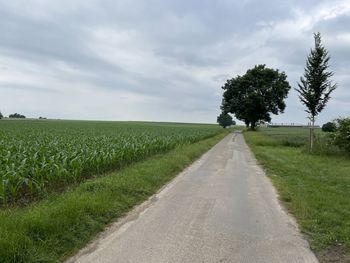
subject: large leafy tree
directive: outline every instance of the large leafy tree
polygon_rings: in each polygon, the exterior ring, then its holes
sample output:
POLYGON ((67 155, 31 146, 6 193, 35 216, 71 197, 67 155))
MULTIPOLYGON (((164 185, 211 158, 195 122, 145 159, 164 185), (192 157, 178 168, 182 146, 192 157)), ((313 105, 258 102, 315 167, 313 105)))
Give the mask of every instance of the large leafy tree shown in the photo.
POLYGON ((224 128, 229 127, 227 126, 235 125, 235 123, 232 119, 232 118, 229 114, 225 113, 222 112, 217 118, 217 123, 224 128))
POLYGON ((261 121, 271 122, 271 118, 270 114, 277 114, 283 112, 286 106, 284 100, 286 98, 291 87, 288 82, 286 74, 277 70, 269 68, 264 65, 256 65, 254 68, 250 69, 242 76, 238 76, 228 80, 222 88, 224 91, 221 109, 226 113, 230 113, 234 114, 236 118, 245 122, 246 126, 254 130, 256 129, 256 125, 261 121))
POLYGON ((306 107, 306 111, 309 115, 309 118, 312 124, 311 131, 310 147, 313 148, 314 134, 313 129, 314 131, 315 118, 325 107, 330 98, 330 94, 336 89, 336 84, 332 84, 330 78, 333 74, 333 72, 328 70, 330 57, 327 50, 321 43, 321 36, 319 32, 314 34, 315 43, 315 47, 311 51, 307 58, 304 76, 300 78, 300 83, 298 83, 298 88, 295 90, 299 93, 299 97, 301 101, 306 107))
POLYGON ((0 111, 0 119, 4 118, 3 117, 3 115, 0 111))

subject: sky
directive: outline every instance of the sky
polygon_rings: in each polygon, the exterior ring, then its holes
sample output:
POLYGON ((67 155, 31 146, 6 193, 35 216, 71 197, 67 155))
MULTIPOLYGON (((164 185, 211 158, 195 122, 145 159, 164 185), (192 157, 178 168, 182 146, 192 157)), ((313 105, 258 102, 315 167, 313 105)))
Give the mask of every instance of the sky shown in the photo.
POLYGON ((323 0, 273 0, 269 1, 253 0, 86 0, 0 0, 0 111, 5 115, 17 112, 30 117, 44 117, 65 119, 166 121, 215 123, 220 110, 222 87, 227 79, 243 74, 255 65, 261 64, 284 71, 292 88, 286 101, 287 107, 283 114, 272 116, 272 122, 307 123, 307 114, 294 89, 304 70, 306 58, 314 44, 313 32, 321 32, 322 42, 331 56, 331 70, 335 73, 332 79, 338 86, 326 108, 317 118, 317 123, 321 124, 341 116, 350 116, 350 0, 323 0))

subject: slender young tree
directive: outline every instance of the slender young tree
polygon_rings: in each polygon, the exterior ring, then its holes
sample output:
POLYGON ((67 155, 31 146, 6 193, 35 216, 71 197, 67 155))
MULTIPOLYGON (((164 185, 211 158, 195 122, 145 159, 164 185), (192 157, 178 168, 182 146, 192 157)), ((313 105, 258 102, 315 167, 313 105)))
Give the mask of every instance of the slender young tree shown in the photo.
POLYGON ((330 94, 336 89, 336 84, 332 84, 330 79, 333 75, 333 72, 328 70, 330 57, 326 48, 321 43, 321 33, 314 33, 315 47, 311 51, 307 58, 304 76, 300 78, 300 82, 296 90, 302 103, 307 107, 305 111, 309 114, 308 118, 311 120, 310 143, 310 149, 312 152, 314 141, 314 126, 316 117, 325 107, 330 98, 330 94))

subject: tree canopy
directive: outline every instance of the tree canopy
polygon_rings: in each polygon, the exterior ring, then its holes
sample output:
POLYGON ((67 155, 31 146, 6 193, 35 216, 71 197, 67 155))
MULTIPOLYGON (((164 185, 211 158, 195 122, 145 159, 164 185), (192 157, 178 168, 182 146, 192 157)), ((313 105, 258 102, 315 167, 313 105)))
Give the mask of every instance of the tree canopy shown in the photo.
POLYGON ((235 123, 232 119, 232 118, 229 114, 222 112, 217 118, 217 123, 224 128, 229 127, 227 126, 235 125, 235 123))
POLYGON ((284 100, 286 98, 291 87, 288 82, 286 74, 277 70, 269 68, 264 65, 256 65, 254 68, 250 69, 242 76, 238 76, 228 80, 222 88, 224 90, 222 104, 221 108, 224 113, 233 113, 237 119, 244 121, 246 125, 254 130, 259 122, 263 121, 270 122, 271 118, 270 114, 277 114, 283 112, 286 106, 284 100))

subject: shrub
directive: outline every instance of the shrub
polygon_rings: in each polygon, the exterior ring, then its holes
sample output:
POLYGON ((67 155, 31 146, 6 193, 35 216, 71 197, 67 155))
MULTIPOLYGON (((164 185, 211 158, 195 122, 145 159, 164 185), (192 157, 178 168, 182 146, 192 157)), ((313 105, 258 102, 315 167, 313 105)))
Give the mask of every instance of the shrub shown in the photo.
MULTIPOLYGON (((332 133, 328 133, 327 135, 322 137, 315 140, 314 147, 312 154, 320 155, 335 156, 344 156, 345 153, 346 155, 346 151, 343 149, 334 144, 334 134, 332 133)), ((309 152, 309 148, 305 147, 304 152, 309 152)))
POLYGON ((337 128, 335 133, 334 134, 334 144, 342 148, 348 152, 350 152, 350 119, 349 117, 347 118, 340 118, 336 120, 336 124, 337 128))
POLYGON ((325 123, 322 127, 322 131, 325 132, 335 132, 336 130, 336 124, 333 122, 329 122, 325 123))

